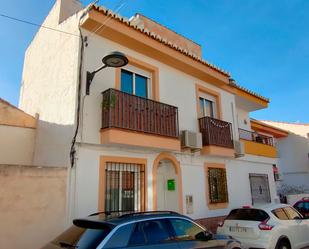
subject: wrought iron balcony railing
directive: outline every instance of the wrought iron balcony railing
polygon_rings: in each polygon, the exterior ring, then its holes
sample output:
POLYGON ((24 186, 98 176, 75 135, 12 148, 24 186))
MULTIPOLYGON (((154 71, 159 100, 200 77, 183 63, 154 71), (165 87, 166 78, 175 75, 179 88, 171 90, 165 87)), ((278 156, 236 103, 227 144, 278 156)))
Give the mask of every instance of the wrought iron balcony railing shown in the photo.
POLYGON ((274 146, 274 140, 272 137, 260 134, 256 132, 246 130, 242 129, 239 129, 239 135, 240 139, 242 139, 255 142, 260 143, 267 145, 274 146))
POLYGON ((200 131, 202 134, 202 138, 203 146, 212 145, 223 147, 232 148, 234 147, 233 143, 232 132, 232 124, 228 122, 221 120, 209 117, 202 117, 204 118, 199 118, 199 125, 200 131))
POLYGON ((114 89, 108 89, 101 94, 103 94, 102 109, 102 129, 109 128, 119 128, 139 132, 175 138, 179 138, 178 113, 178 108, 173 106, 156 101, 133 95, 114 89))

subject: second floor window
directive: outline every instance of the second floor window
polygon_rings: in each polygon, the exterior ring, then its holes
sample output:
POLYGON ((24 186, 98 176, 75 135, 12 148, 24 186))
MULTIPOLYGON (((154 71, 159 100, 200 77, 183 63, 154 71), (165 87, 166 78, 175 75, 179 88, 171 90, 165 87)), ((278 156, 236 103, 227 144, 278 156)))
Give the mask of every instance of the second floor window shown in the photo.
POLYGON ((207 94, 203 94, 199 96, 199 104, 200 110, 199 117, 204 117, 209 116, 207 117, 217 118, 216 111, 217 113, 216 106, 216 99, 212 96, 207 94))
POLYGON ((127 70, 125 69, 121 69, 121 91, 134 95, 141 97, 147 98, 151 98, 151 82, 150 78, 147 74, 147 73, 143 74, 143 73, 127 70))

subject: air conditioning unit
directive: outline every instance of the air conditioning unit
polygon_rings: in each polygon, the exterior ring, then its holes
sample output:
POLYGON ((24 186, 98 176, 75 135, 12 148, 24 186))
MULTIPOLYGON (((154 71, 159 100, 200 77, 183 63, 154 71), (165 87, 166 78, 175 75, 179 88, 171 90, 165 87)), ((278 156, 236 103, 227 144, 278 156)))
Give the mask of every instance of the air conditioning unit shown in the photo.
POLYGON ((241 157, 243 157, 245 154, 244 147, 244 143, 241 141, 234 140, 235 158, 236 156, 236 158, 241 157))
POLYGON ((181 133, 181 144, 183 148, 198 149, 202 149, 202 134, 198 132, 199 133, 186 130, 183 130, 181 133))

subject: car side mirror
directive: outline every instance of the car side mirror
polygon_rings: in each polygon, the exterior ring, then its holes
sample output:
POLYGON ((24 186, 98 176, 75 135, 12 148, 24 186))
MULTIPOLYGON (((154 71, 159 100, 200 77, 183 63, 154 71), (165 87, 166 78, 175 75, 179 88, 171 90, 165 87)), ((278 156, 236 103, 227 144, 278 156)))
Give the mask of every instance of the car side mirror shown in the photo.
POLYGON ((302 218, 298 216, 294 217, 294 220, 301 220, 302 218))
POLYGON ((204 241, 212 240, 213 238, 213 234, 211 232, 207 231, 205 231, 198 233, 195 237, 197 240, 204 241))

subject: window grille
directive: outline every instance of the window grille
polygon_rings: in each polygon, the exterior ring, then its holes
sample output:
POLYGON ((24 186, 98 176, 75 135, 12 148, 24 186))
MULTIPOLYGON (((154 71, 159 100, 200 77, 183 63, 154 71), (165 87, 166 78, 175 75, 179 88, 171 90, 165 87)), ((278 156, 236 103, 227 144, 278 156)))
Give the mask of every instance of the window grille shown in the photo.
POLYGON ((105 178, 106 176, 105 185, 105 211, 114 212, 145 211, 145 180, 144 169, 145 165, 141 164, 135 164, 107 162, 105 171, 106 171, 105 178))
POLYGON ((227 187, 226 170, 221 168, 209 168, 208 171, 209 192, 209 194, 210 203, 224 203, 228 202, 228 192, 227 187))

